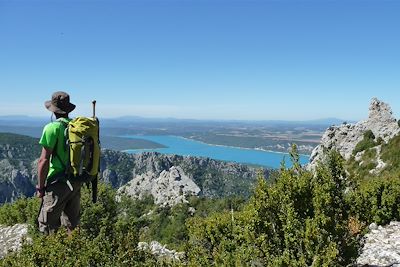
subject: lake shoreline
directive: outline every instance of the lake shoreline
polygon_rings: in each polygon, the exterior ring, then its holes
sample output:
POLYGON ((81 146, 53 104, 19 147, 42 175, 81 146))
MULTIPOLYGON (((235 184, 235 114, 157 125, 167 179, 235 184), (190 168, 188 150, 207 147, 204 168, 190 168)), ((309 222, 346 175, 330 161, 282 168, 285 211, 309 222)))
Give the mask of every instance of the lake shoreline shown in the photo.
MULTIPOLYGON (((185 156, 201 157, 205 157, 218 160, 241 163, 249 165, 257 165, 275 169, 280 167, 283 161, 287 166, 291 166, 290 153, 278 151, 268 151, 260 149, 237 147, 223 145, 209 144, 204 142, 181 136, 173 135, 162 135, 158 136, 144 135, 128 135, 126 136, 120 136, 126 138, 132 138, 149 140, 166 146, 168 148, 152 149, 124 149, 123 151, 128 153, 135 154, 145 152, 156 152, 164 154, 173 154, 185 156)), ((306 165, 309 161, 309 156, 305 155, 299 154, 301 164, 306 165)))
MULTIPOLYGON (((260 151, 264 152, 281 154, 285 155, 289 155, 291 153, 287 152, 270 150, 259 148, 250 148, 246 147, 234 146, 215 144, 209 143, 195 139, 181 136, 177 135, 164 135, 167 136, 181 138, 185 140, 194 141, 203 144, 217 147, 221 147, 238 149, 254 151, 260 151)), ((162 147, 160 148, 152 148, 146 149, 148 148, 140 149, 133 149, 121 150, 124 152, 131 150, 139 151, 143 150, 144 151, 151 151, 157 149, 162 149, 166 147, 162 147)), ((141 139, 136 135, 135 137, 127 136, 121 136, 119 137, 130 138, 134 138, 141 139)), ((300 156, 309 157, 310 157, 310 154, 307 154, 299 153, 300 156)), ((147 135, 141 135, 145 137, 147 135)))
MULTIPOLYGON (((289 152, 278 151, 270 150, 259 148, 251 148, 235 146, 224 145, 214 144, 209 143, 195 139, 185 137, 181 136, 176 136, 174 137, 179 137, 184 139, 198 142, 204 144, 219 147, 233 148, 237 149, 250 150, 266 152, 272 153, 276 153, 280 154, 289 155, 289 152)), ((307 157, 310 157, 311 154, 307 154, 299 153, 299 155, 307 157)), ((172 134, 171 136, 173 136, 172 134)))

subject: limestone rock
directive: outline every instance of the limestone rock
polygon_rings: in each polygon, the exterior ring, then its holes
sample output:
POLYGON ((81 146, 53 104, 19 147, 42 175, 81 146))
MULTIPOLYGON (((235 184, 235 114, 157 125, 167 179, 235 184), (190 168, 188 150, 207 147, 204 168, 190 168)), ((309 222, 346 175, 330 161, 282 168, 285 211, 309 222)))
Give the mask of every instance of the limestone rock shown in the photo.
POLYGON ((146 174, 140 175, 118 190, 119 193, 125 193, 130 196, 141 198, 148 194, 152 195, 156 204, 164 206, 172 206, 179 203, 184 203, 188 202, 186 197, 192 195, 199 195, 200 189, 184 172, 180 167, 172 166, 168 171, 164 170, 159 175, 149 172, 146 174))
POLYGON ((16 251, 20 249, 22 245, 22 239, 27 236, 28 226, 27 224, 17 224, 13 226, 5 227, 0 225, 0 258, 2 258, 10 251, 16 251))
MULTIPOLYGON (((366 131, 371 130, 375 136, 375 138, 381 137, 386 143, 388 141, 400 132, 400 128, 396 119, 392 116, 392 111, 389 105, 375 98, 373 98, 370 104, 368 119, 359 122, 355 124, 343 124, 339 126, 330 126, 323 135, 320 144, 313 151, 310 158, 309 168, 313 169, 316 165, 318 161, 323 160, 327 150, 335 149, 346 159, 350 158, 355 147, 363 138, 366 131)), ((382 167, 384 163, 380 163, 380 167, 382 167)))
POLYGON ((11 163, 9 159, 2 159, 0 162, 0 203, 13 201, 18 198, 22 196, 32 196, 35 191, 33 177, 25 165, 21 162, 16 165, 11 163))
MULTIPOLYGON (((102 153, 100 179, 111 184, 115 189, 125 185, 133 179, 139 176, 154 176, 154 179, 159 177, 163 171, 168 171, 173 167, 180 167, 191 180, 200 187, 202 196, 209 197, 218 197, 232 195, 240 195, 247 196, 250 194, 252 186, 256 181, 258 168, 236 163, 215 160, 208 158, 167 154, 163 154, 155 152, 145 152, 138 154, 129 154, 121 152, 108 150, 103 150, 102 153)), ((269 177, 269 169, 264 169, 264 176, 269 177)))
POLYGON ((180 260, 185 256, 184 252, 177 252, 174 250, 170 250, 158 242, 153 240, 150 244, 146 242, 139 242, 138 244, 138 248, 142 250, 150 250, 150 252, 154 255, 158 257, 176 260, 180 260))
POLYGON ((364 238, 364 247, 363 247, 360 255, 357 260, 357 266, 373 266, 380 267, 389 266, 400 267, 400 222, 391 222, 390 224, 383 227, 375 224, 371 224, 369 227, 370 231, 364 238))
POLYGON ((105 169, 102 174, 103 176, 103 180, 105 183, 114 184, 118 180, 118 176, 115 170, 105 169))

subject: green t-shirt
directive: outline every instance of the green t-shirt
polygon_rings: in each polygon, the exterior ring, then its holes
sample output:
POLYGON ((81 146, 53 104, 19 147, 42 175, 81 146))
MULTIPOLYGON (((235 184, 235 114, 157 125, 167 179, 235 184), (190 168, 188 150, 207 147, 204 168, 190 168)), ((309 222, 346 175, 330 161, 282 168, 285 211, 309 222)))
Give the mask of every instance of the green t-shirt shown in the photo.
POLYGON ((68 155, 66 149, 64 132, 67 124, 71 119, 61 118, 56 121, 48 124, 44 127, 42 135, 39 144, 44 147, 52 149, 53 153, 50 159, 50 163, 49 170, 47 177, 47 181, 49 181, 57 174, 64 173, 65 169, 68 159, 68 155))

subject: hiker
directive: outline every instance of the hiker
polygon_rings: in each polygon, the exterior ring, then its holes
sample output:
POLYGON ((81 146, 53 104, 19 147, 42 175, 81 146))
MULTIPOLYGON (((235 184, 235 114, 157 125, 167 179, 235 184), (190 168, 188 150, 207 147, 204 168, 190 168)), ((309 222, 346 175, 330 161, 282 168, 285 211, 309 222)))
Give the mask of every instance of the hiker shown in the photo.
POLYGON ((70 102, 70 96, 66 93, 60 91, 53 93, 51 100, 45 102, 45 107, 55 115, 56 121, 48 123, 44 128, 39 144, 42 145, 42 149, 40 158, 38 162, 38 183, 36 187, 37 196, 42 199, 42 202, 38 217, 39 231, 46 234, 54 233, 61 225, 66 227, 69 233, 79 224, 80 216, 80 190, 82 183, 78 181, 67 180, 65 172, 68 161, 68 154, 64 134, 66 126, 70 120, 69 113, 75 109, 75 105, 70 102))

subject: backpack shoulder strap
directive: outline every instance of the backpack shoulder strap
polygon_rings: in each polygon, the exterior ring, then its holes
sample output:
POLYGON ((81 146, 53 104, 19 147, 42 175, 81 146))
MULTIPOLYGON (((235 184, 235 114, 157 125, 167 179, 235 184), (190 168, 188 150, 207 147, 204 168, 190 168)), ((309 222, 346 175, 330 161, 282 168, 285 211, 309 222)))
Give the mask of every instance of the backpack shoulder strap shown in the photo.
POLYGON ((58 122, 66 127, 65 128, 63 135, 65 139, 60 141, 59 138, 57 138, 55 146, 52 153, 54 157, 56 157, 63 167, 64 167, 66 173, 67 171, 67 167, 61 159, 57 152, 57 148, 59 140, 60 142, 64 141, 63 147, 66 149, 68 154, 69 154, 69 150, 67 144, 66 145, 67 140, 66 139, 68 138, 67 133, 68 125, 69 121, 67 119, 63 118, 59 118, 56 122, 58 122))

